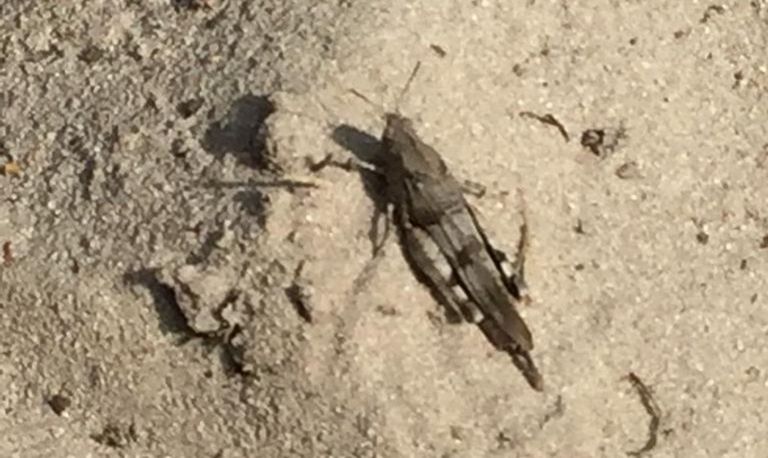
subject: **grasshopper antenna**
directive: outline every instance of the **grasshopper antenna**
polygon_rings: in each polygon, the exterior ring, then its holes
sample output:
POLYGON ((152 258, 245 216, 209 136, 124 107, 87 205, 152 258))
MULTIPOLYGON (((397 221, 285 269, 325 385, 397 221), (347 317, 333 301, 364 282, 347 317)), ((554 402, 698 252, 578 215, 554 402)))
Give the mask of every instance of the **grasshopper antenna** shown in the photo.
POLYGON ((417 61, 415 66, 405 84, 401 92, 398 96, 395 102, 395 106, 396 112, 399 112, 399 106, 400 102, 404 96, 407 92, 411 84, 419 70, 421 65, 421 61, 417 61))
MULTIPOLYGON (((399 106, 400 102, 404 96, 407 92, 412 82, 417 74, 419 70, 421 65, 421 61, 418 61, 415 66, 395 102, 395 112, 399 112, 399 106)), ((358 91, 354 89, 349 89, 348 91, 365 102, 374 109, 378 111, 383 111, 380 105, 373 102, 367 97, 358 91)))

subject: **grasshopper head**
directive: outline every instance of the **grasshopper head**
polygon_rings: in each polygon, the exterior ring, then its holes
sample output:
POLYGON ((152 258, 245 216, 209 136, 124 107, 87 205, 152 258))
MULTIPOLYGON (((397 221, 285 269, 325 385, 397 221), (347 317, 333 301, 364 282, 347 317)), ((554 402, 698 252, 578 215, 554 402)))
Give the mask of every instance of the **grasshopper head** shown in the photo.
POLYGON ((390 155, 389 160, 390 165, 398 167, 401 173, 414 174, 442 175, 447 173, 447 168, 438 154, 433 148, 422 141, 417 134, 410 119, 396 113, 389 113, 385 115, 386 124, 382 138, 382 142, 385 152, 390 155))
MULTIPOLYGON (((385 116, 386 125, 382 137, 382 143, 386 152, 400 160, 403 160, 405 155, 414 150, 413 146, 414 140, 418 138, 414 130, 412 121, 406 117, 396 113, 387 113, 385 116)), ((396 158, 390 157, 389 162, 396 158)))
POLYGON ((396 113, 387 113, 385 116, 386 125, 383 135, 383 142, 396 143, 407 142, 411 138, 415 137, 415 134, 412 121, 408 118, 396 113))
POLYGON ((386 124, 381 139, 385 151, 389 156, 388 161, 392 167, 396 164, 400 168, 410 169, 408 163, 414 160, 418 160, 421 156, 421 152, 418 147, 420 141, 413 126, 413 122, 404 116, 396 113, 387 113, 384 117, 386 124))

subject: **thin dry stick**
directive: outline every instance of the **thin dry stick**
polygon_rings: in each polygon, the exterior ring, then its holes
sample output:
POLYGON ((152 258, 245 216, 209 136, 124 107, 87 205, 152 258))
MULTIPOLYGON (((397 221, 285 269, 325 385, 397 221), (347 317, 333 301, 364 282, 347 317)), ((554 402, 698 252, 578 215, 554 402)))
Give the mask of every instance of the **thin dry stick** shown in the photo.
POLYGON ((421 61, 418 61, 416 64, 409 77, 395 102, 396 111, 399 107, 399 103, 408 90, 418 71, 421 65, 421 61))
POLYGON ((641 402, 651 419, 649 425, 649 431, 648 438, 645 445, 641 448, 635 451, 629 451, 625 453, 630 456, 640 456, 654 448, 657 444, 658 432, 660 424, 661 410, 652 395, 649 389, 636 374, 630 372, 627 377, 639 394, 641 402))
MULTIPOLYGON (((421 65, 421 61, 418 61, 415 66, 400 93, 395 101, 395 112, 399 112, 399 105, 402 98, 406 93, 419 70, 421 65)), ((348 91, 368 104, 379 111, 383 109, 378 105, 373 102, 367 97, 355 89, 349 89, 348 91)))
POLYGON ((539 115, 535 113, 526 111, 520 113, 520 116, 534 119, 542 123, 556 127, 567 143, 571 139, 567 131, 561 122, 551 114, 539 115))

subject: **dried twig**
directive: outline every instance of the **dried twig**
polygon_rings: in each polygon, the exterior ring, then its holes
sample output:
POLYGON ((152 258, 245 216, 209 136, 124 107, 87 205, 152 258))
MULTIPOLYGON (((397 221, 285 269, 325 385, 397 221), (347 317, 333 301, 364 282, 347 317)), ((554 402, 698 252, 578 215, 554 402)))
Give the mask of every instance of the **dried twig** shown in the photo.
POLYGON ((305 260, 301 260, 294 271, 294 278, 291 285, 285 290, 287 297, 294 306, 298 315, 305 321, 308 323, 313 323, 312 308, 310 300, 309 288, 302 276, 303 270, 305 266, 305 260))
POLYGON ((535 113, 526 111, 520 113, 521 117, 531 118, 536 120, 542 123, 556 127, 567 143, 571 139, 567 131, 561 122, 554 117, 554 115, 548 113, 544 115, 539 115, 535 113))
POLYGON ((639 394, 641 403, 650 417, 648 439, 643 447, 635 451, 629 451, 625 453, 630 456, 640 456, 654 448, 657 444, 658 432, 662 413, 660 408, 653 397, 649 389, 636 374, 630 372, 627 377, 639 394))
POLYGON ((431 44, 430 47, 438 56, 438 57, 443 58, 447 55, 447 52, 440 46, 435 44, 431 44))

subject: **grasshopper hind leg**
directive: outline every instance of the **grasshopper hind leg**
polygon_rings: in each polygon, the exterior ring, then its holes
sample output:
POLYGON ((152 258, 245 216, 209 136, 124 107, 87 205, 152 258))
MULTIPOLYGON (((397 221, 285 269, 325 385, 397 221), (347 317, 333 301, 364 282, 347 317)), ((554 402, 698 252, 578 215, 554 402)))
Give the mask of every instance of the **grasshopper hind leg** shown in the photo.
POLYGON ((506 287, 511 294, 519 301, 530 302, 529 290, 525 276, 525 264, 529 243, 527 223, 523 223, 520 227, 520 240, 514 261, 511 261, 506 253, 496 248, 493 242, 486 234, 482 233, 487 248, 491 257, 502 275, 506 287))
POLYGON ((439 247, 429 236, 425 231, 420 228, 407 224, 401 228, 405 251, 408 259, 415 271, 430 288, 440 303, 446 306, 448 319, 453 322, 468 321, 476 324, 483 319, 483 315, 479 308, 470 300, 461 286, 456 279, 453 269, 443 255, 439 247))
POLYGON ((507 286, 517 299, 526 302, 530 302, 530 298, 529 289, 526 281, 524 272, 526 256, 529 249, 529 242, 530 244, 527 221, 520 226, 520 240, 518 246, 516 260, 512 263, 505 259, 501 261, 502 269, 505 269, 504 264, 509 264, 507 268, 510 272, 504 272, 506 277, 507 286))
POLYGON ((369 232, 369 238, 372 244, 372 256, 375 258, 379 256, 383 249, 391 233, 391 229, 394 212, 392 205, 391 204, 382 209, 377 206, 371 219, 371 224, 369 232), (383 228, 380 227, 383 219, 383 228))
POLYGON ((510 356, 514 364, 524 377, 531 388, 537 391, 544 391, 544 381, 529 352, 523 350, 516 345, 514 341, 510 339, 508 334, 502 330, 496 322, 490 319, 486 319, 479 323, 480 328, 487 338, 497 350, 505 352, 510 356))
POLYGON ((471 210, 474 219, 482 237, 485 245, 494 263, 501 274, 507 290, 519 301, 530 303, 529 289, 525 277, 525 266, 526 258, 530 243, 528 225, 525 219, 520 227, 520 236, 514 262, 510 261, 506 253, 496 248, 494 243, 490 238, 480 227, 475 213, 471 210))
POLYGON ((476 209, 469 205, 467 207, 488 251, 497 268, 502 275, 506 287, 511 294, 519 301, 526 303, 531 303, 528 286, 525 277, 524 269, 526 258, 530 243, 529 229, 525 207, 525 202, 522 198, 522 192, 520 191, 523 208, 521 212, 523 221, 520 227, 520 236, 514 262, 510 262, 509 258, 506 253, 496 248, 494 243, 482 228, 480 224, 476 209))

